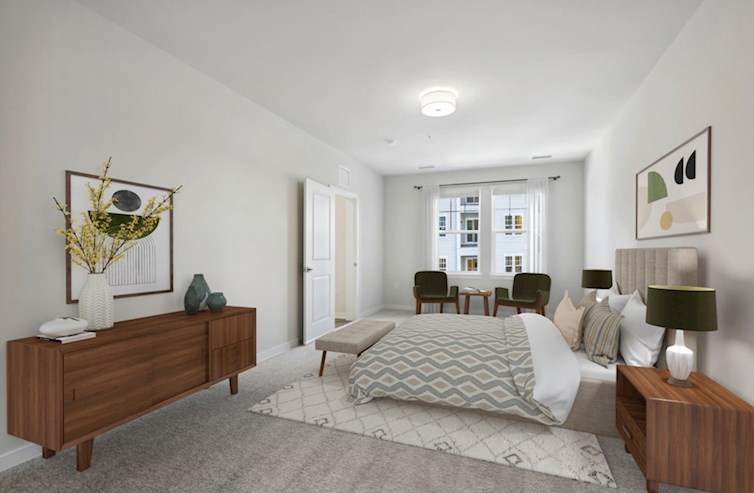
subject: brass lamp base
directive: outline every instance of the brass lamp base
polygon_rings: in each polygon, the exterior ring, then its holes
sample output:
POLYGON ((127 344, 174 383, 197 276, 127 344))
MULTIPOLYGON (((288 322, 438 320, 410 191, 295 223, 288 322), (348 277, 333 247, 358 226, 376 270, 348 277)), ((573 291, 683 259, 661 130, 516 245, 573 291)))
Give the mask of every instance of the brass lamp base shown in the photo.
POLYGON ((667 383, 671 384, 676 386, 689 388, 694 386, 687 380, 680 380, 673 377, 669 377, 667 380, 667 383))

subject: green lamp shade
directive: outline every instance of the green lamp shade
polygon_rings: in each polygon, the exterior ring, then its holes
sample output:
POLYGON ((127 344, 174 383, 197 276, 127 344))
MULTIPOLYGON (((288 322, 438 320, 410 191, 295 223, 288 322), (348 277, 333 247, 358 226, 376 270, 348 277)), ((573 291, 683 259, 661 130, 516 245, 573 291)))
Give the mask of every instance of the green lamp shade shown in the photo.
POLYGON ((612 285, 612 275, 611 270, 591 269, 584 269, 582 275, 582 287, 585 288, 609 289, 612 285))
POLYGON ((648 285, 646 304, 647 308, 646 315, 646 323, 667 328, 695 331, 717 331, 716 300, 716 291, 711 288, 691 286, 668 286, 648 285))

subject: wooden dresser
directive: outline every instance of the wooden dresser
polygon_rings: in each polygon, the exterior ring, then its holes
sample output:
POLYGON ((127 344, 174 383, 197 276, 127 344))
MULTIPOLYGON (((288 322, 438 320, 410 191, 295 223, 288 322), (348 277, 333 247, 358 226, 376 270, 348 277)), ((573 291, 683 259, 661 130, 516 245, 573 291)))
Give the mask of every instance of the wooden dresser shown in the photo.
POLYGON ((228 307, 220 313, 201 312, 191 316, 178 312, 120 322, 111 329, 98 331, 95 338, 67 344, 42 341, 34 337, 7 342, 8 382, 8 434, 42 445, 45 459, 72 446, 77 445, 77 470, 84 470, 90 467, 94 437, 136 418, 204 389, 224 379, 229 379, 231 395, 238 392, 238 373, 256 366, 256 308, 228 307))
POLYGON ((647 490, 652 493, 658 493, 660 482, 714 492, 754 492, 754 408, 710 378, 700 373, 692 373, 689 378, 692 387, 686 388, 670 385, 665 381, 669 376, 668 370, 619 365, 617 374, 616 415, 617 428, 624 439, 626 450, 632 454, 647 481, 647 490))

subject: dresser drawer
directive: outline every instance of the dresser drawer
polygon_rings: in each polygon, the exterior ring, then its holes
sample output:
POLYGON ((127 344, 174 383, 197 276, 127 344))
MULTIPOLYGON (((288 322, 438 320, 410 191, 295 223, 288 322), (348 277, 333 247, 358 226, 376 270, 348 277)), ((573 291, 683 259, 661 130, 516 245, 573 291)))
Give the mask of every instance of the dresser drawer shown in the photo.
POLYGON ((239 342, 248 340, 253 338, 255 333, 255 318, 253 314, 249 313, 241 315, 214 320, 209 323, 209 342, 210 350, 213 351, 224 346, 235 344, 239 342))
POLYGON ((213 350, 210 355, 210 380, 216 380, 250 367, 255 365, 254 343, 252 338, 235 344, 228 345, 218 349, 213 350))

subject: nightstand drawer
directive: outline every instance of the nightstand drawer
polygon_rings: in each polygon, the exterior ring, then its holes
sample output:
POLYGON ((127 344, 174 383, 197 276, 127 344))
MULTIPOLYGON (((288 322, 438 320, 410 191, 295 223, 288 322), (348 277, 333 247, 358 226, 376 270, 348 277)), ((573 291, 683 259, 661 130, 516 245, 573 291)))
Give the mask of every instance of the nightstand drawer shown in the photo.
POLYGON ((640 423, 636 418, 636 412, 631 412, 632 404, 631 400, 627 402, 620 400, 616 400, 616 407, 617 415, 616 424, 619 432, 623 438, 627 448, 628 448, 642 472, 646 477, 646 467, 647 461, 646 450, 646 437, 645 430, 640 429, 640 423))

